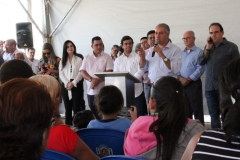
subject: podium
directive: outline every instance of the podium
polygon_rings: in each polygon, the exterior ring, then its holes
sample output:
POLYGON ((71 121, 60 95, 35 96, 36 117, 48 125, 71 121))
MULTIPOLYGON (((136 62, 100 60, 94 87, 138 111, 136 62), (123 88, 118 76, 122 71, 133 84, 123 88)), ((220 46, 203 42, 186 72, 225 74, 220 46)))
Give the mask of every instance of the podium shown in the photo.
POLYGON ((101 79, 105 81, 105 85, 113 85, 119 88, 120 92, 121 91, 124 98, 124 107, 128 108, 132 105, 134 105, 135 91, 134 83, 141 83, 141 81, 135 77, 135 76, 128 72, 98 72, 93 74, 97 76, 101 79))

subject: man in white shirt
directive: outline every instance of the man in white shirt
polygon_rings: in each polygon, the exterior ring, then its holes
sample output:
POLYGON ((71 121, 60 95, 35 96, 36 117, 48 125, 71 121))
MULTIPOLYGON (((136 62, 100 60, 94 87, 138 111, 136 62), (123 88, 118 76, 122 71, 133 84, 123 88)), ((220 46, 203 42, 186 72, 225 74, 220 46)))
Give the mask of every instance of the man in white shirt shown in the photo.
MULTIPOLYGON (((123 54, 116 59, 114 65, 114 72, 120 72, 127 71, 134 75, 137 78, 141 80, 144 73, 140 70, 139 65, 140 59, 139 55, 132 50, 133 46, 133 39, 129 36, 124 36, 121 40, 121 45, 124 50, 123 54)), ((144 97, 142 83, 135 83, 135 105, 137 108, 137 116, 139 116, 143 115, 142 110, 143 112, 143 104, 146 108, 146 105, 144 105, 144 97)))
POLYGON ((140 65, 141 69, 145 72, 148 71, 148 76, 151 82, 152 83, 153 83, 159 78, 165 76, 171 76, 177 78, 177 76, 180 70, 182 61, 182 53, 180 48, 169 41, 170 29, 168 25, 164 23, 163 23, 156 25, 155 32, 155 42, 159 45, 155 45, 149 49, 147 56, 145 58, 145 54, 144 50, 140 49, 139 52, 140 58, 141 56, 140 65))
POLYGON ((29 48, 27 49, 28 53, 27 51, 27 57, 29 60, 31 64, 32 69, 35 75, 36 73, 37 75, 38 67, 40 61, 34 58, 35 54, 35 49, 33 48, 29 48))
MULTIPOLYGON (((3 53, 3 57, 4 61, 8 61, 14 59, 15 53, 22 52, 20 51, 16 48, 16 46, 17 44, 15 40, 13 39, 9 39, 5 41, 5 47, 6 51, 3 53)), ((23 53, 24 57, 24 61, 31 66, 31 65, 25 53, 24 55, 23 53)))
POLYGON ((84 59, 82 65, 80 69, 80 71, 83 77, 86 81, 88 88, 87 94, 89 107, 94 114, 97 119, 99 119, 96 108, 94 104, 94 95, 96 95, 104 85, 104 82, 93 73, 100 72, 112 72, 113 70, 113 62, 111 56, 103 52, 103 43, 101 38, 97 36, 92 38, 92 43, 91 47, 93 48, 93 53, 88 54, 84 59))

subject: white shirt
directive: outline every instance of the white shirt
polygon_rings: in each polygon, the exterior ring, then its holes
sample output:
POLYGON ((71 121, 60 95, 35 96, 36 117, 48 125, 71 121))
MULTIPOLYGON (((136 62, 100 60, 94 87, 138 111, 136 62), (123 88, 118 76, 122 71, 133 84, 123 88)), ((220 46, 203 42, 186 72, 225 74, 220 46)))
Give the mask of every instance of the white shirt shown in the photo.
POLYGON ((66 89, 67 85, 67 83, 70 82, 70 79, 75 79, 72 82, 75 88, 76 86, 77 88, 77 84, 81 79, 82 81, 82 77, 80 72, 79 69, 81 67, 82 63, 82 59, 80 57, 73 55, 72 59, 72 63, 69 62, 69 58, 66 63, 66 64, 63 69, 62 63, 62 59, 59 63, 59 76, 62 82, 64 83, 66 89))
POLYGON ((177 46, 169 42, 162 50, 163 54, 170 60, 171 64, 171 69, 168 68, 162 58, 156 53, 155 53, 154 57, 152 57, 153 47, 149 48, 148 54, 147 54, 146 58, 147 62, 143 69, 142 67, 141 70, 145 72, 148 71, 148 76, 151 82, 152 83, 153 83, 159 78, 165 76, 171 76, 176 78, 180 71, 182 62, 182 53, 181 49, 177 46))
MULTIPOLYGON (((140 70, 139 65, 140 59, 139 55, 134 52, 133 52, 128 56, 130 57, 126 57, 125 54, 123 54, 116 59, 114 65, 114 72, 121 72, 126 71, 131 73, 132 74, 141 81, 142 81, 142 77, 144 73, 144 72, 140 70)), ((139 96, 143 91, 143 88, 142 83, 135 83, 135 98, 139 96)))
MULTIPOLYGON (((80 71, 83 70, 85 70, 90 76, 94 78, 99 78, 93 73, 100 72, 104 72, 107 70, 113 70, 113 62, 111 56, 103 52, 96 57, 93 53, 89 54, 84 58, 83 63, 80 69, 80 71)), ((95 89, 90 89, 91 82, 87 81, 86 82, 88 87, 88 91, 87 94, 90 95, 96 95, 104 85, 104 81, 99 83, 98 85, 93 88, 95 89)))
POLYGON ((23 53, 24 59, 25 62, 31 66, 31 63, 27 57, 26 54, 17 49, 11 54, 11 53, 4 52, 2 58, 3 56, 4 61, 8 61, 14 59, 16 53, 20 52, 23 53))
POLYGON ((29 60, 29 61, 31 64, 32 69, 35 74, 37 74, 39 66, 40 61, 34 58, 34 60, 33 61, 29 60))

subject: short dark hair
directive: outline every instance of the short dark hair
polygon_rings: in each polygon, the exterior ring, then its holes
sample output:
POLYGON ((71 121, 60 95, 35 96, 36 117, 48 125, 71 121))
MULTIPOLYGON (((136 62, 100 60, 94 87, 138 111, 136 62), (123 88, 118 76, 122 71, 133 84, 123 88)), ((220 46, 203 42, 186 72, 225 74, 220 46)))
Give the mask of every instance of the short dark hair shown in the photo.
POLYGON ((124 36, 121 40, 121 45, 123 45, 123 41, 130 40, 132 41, 132 44, 134 44, 133 39, 129 36, 124 36))
POLYGON ((89 110, 84 110, 79 112, 78 112, 74 115, 73 122, 73 126, 79 129, 86 128, 87 128, 87 126, 91 120, 95 119, 94 114, 89 110))
POLYGON ((27 51, 32 50, 36 51, 35 50, 35 48, 31 47, 30 46, 27 50, 27 51))
POLYGON ((95 94, 95 99, 94 101, 97 108, 100 113, 107 115, 113 114, 120 111, 123 106, 124 101, 123 96, 121 92, 116 86, 112 85, 107 85, 109 86, 104 86, 99 92, 96 96, 95 94))
POLYGON ((16 59, 12 60, 11 60, 4 63, 3 64, 0 69, 0 82, 3 83, 4 83, 14 78, 28 78, 32 76, 33 76, 33 72, 31 67, 24 61, 16 59))
POLYGON ((98 36, 96 36, 92 38, 92 46, 94 44, 94 40, 103 40, 98 36))
POLYGON ((151 34, 155 34, 155 30, 151 30, 147 33, 147 37, 151 34))
POLYGON ((40 159, 43 151, 45 150, 45 146, 47 141, 47 136, 43 136, 44 133, 49 134, 50 127, 51 123, 50 123, 53 113, 54 107, 52 101, 48 92, 43 85, 28 79, 18 78, 9 81, 0 86, 0 114, 1 112, 0 121, 1 123, 0 128, 1 132, 0 133, 1 140, 0 151, 1 149, 0 159, 40 159))
POLYGON ((147 39, 147 37, 142 37, 140 40, 140 41, 144 39, 147 39))
POLYGON ((209 31, 212 25, 213 26, 218 26, 219 27, 221 32, 223 31, 223 28, 221 24, 217 22, 213 22, 215 23, 211 23, 209 27, 209 31))
POLYGON ((114 48, 118 48, 119 50, 119 46, 115 44, 115 45, 112 46, 112 50, 114 48))

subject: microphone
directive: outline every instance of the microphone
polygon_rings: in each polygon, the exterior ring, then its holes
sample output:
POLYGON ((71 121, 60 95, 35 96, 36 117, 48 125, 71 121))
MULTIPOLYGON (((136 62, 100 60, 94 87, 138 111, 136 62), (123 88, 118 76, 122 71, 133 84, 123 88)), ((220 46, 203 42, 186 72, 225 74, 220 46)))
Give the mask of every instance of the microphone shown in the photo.
MULTIPOLYGON (((154 45, 155 46, 157 46, 159 43, 157 40, 154 45)), ((155 53, 155 51, 152 52, 152 57, 154 57, 155 53)))

